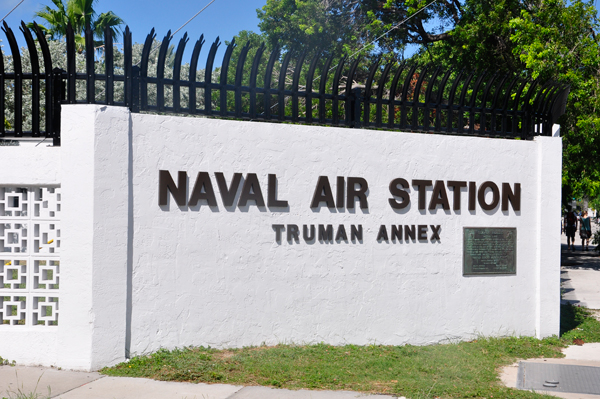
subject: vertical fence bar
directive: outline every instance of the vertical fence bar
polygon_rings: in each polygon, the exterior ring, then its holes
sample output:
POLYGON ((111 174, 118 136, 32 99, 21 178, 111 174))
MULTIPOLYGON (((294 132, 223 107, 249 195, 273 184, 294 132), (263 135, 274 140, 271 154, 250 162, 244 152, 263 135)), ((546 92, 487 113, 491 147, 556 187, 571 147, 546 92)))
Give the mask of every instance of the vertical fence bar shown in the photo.
POLYGON ((113 38, 112 31, 109 26, 107 26, 104 33, 105 67, 105 74, 106 78, 105 85, 105 96, 106 104, 110 105, 114 105, 114 69, 113 38))
POLYGON ((141 108, 140 101, 141 101, 140 96, 141 98, 140 92, 143 85, 140 78, 140 67, 136 65, 132 67, 131 74, 131 112, 135 113, 139 113, 141 108))
POLYGON ((196 107, 196 84, 197 66, 200 52, 202 47, 204 43, 204 35, 201 35, 195 44, 191 59, 190 66, 188 81, 189 87, 188 97, 189 103, 188 101, 189 114, 195 114, 197 110, 196 107))
POLYGON ((75 43, 74 32, 72 27, 70 23, 69 23, 66 30, 67 60, 67 101, 70 105, 76 103, 76 51, 77 51, 75 43))
POLYGON ((96 78, 95 69, 95 50, 92 30, 88 22, 86 26, 85 33, 86 62, 86 101, 88 104, 92 104, 96 103, 95 94, 95 76, 96 78))
POLYGON ((441 70, 441 67, 437 67, 434 71, 433 75, 431 77, 427 83, 427 88, 424 100, 424 107, 423 128, 425 130, 429 130, 430 124, 430 115, 431 99, 433 88, 441 70))
POLYGON ((485 134, 486 128, 487 100, 490 91, 493 84, 498 76, 496 72, 487 83, 482 99, 481 104, 480 121, 479 134, 485 134))
MULTIPOLYGON (((442 107, 444 91, 448 81, 453 71, 451 69, 446 72, 438 89, 438 94, 435 106, 435 110, 436 114, 434 131, 441 132, 442 114, 442 107)), ((448 112, 450 112, 450 104, 448 104, 448 112)))
POLYGON ((491 105, 490 132, 490 134, 497 134, 496 123, 497 104, 500 94, 505 83, 509 76, 505 74, 502 79, 498 85, 497 85, 491 105))
POLYGON ((5 79, 4 60, 4 56, 2 51, 0 51, 0 110, 2 114, 2 120, 0 124, 0 137, 4 137, 6 132, 6 128, 5 123, 6 119, 5 112, 5 79))
POLYGON ((162 42, 160 47, 157 64, 157 82, 156 87, 157 99, 156 97, 157 104, 157 108, 159 112, 164 112, 165 108, 164 87, 164 83, 165 67, 167 52, 170 43, 171 37, 171 31, 169 30, 162 42))
POLYGON ((34 22, 33 26, 41 49, 44 61, 45 97, 44 107, 45 109, 45 137, 52 137, 52 106, 53 80, 52 61, 45 35, 38 25, 34 22))
POLYGON ((475 74, 471 73, 469 75, 463 84, 459 100, 458 107, 457 129, 458 133, 464 133, 464 123, 465 101, 466 93, 467 95, 469 85, 474 75, 475 74))
POLYGON ((344 65, 343 58, 338 65, 333 79, 332 86, 332 98, 333 96, 332 105, 332 123, 335 125, 339 124, 339 90, 340 78, 341 78, 344 65))
POLYGON ((303 63, 306 56, 306 50, 300 56, 298 60, 294 69, 294 73, 293 75, 291 91, 292 91, 292 122, 298 122, 299 115, 299 99, 298 95, 299 89, 299 81, 303 63))
MULTIPOLYGON (((326 119, 326 90, 327 78, 330 67, 334 57, 333 53, 328 58, 321 72, 320 78, 319 93, 319 123, 325 123, 326 119)), ((345 58, 341 58, 340 62, 344 62, 345 58)))
POLYGON ((468 133, 473 135, 474 131, 474 126, 475 108, 477 97, 478 92, 482 81, 487 74, 487 71, 483 71, 479 76, 477 80, 473 89, 468 108, 469 116, 469 124, 468 133))
POLYGON ((279 47, 276 47, 271 53, 269 59, 265 72, 264 81, 264 88, 265 94, 263 99, 264 109, 264 119, 269 120, 271 117, 271 90, 272 76, 274 65, 276 61, 279 57, 279 47))
POLYGON ((25 38, 30 57, 30 61, 32 72, 32 82, 31 86, 32 90, 31 94, 32 98, 32 107, 31 111, 32 125, 32 137, 40 137, 40 82, 39 61, 36 46, 31 33, 23 21, 21 24, 20 31, 21 30, 25 38))
POLYGON ((430 66, 431 65, 425 65, 421 71, 414 90, 412 105, 413 110, 412 115, 412 123, 411 125, 413 130, 418 130, 419 128, 418 122, 419 106, 419 100, 421 88, 423 82, 430 66))
POLYGON ((450 90, 448 98, 448 105, 447 124, 446 131, 450 133, 454 132, 453 123, 453 119, 455 105, 454 102, 456 94, 456 91, 461 80, 463 75, 463 71, 459 71, 455 78, 450 90))
POLYGON ((306 123, 313 123, 312 112, 312 108, 313 86, 314 75, 319 59, 320 51, 317 51, 313 58, 309 67, 309 70, 306 76, 305 103, 306 107, 305 118, 306 123))
POLYGON ((408 126, 407 121, 407 115, 408 97, 410 86, 413 80, 414 75, 418 65, 414 64, 410 69, 405 78, 403 85, 400 110, 401 112, 400 125, 400 129, 404 129, 408 126))
MULTIPOLYGON (((364 106, 363 123, 366 128, 370 125, 370 109, 372 94, 372 85, 377 71, 379 67, 381 61, 381 57, 378 57, 371 67, 365 84, 365 92, 364 94, 365 102, 364 106)), ((349 80, 352 78, 354 77, 350 77, 349 80)))
POLYGON ((292 53, 290 49, 284 58, 280 71, 278 89, 278 120, 281 121, 285 120, 285 80, 287 76, 287 71, 291 57, 292 53))
POLYGON ((55 68, 52 72, 53 77, 52 107, 51 111, 52 113, 52 128, 53 145, 58 146, 60 145, 61 129, 60 131, 61 117, 61 104, 65 99, 65 89, 63 85, 63 76, 66 72, 59 68, 55 68))
POLYGON ((18 44, 12 31, 7 24, 4 20, 3 29, 7 37, 11 51, 13 61, 14 77, 14 133, 16 137, 22 137, 23 133, 22 107, 23 103, 23 89, 22 81, 23 77, 21 59, 18 44))
POLYGON ((552 134, 552 125, 553 123, 551 114, 552 106, 555 100, 557 95, 560 91, 561 87, 558 82, 554 82, 551 89, 549 89, 541 107, 538 112, 543 119, 543 126, 542 135, 548 136, 552 134))
POLYGON ((132 90, 132 81, 131 83, 132 75, 132 40, 131 33, 128 26, 126 26, 123 39, 124 39, 123 53, 124 61, 124 101, 125 105, 131 108, 132 106, 131 100, 132 90))
POLYGON ((237 62, 235 80, 235 89, 234 96, 235 110, 235 114, 236 118, 241 118, 242 114, 242 94, 243 72, 245 63, 250 46, 250 42, 248 41, 241 51, 237 62))
POLYGON ((220 73, 220 114, 223 116, 227 116, 228 107, 227 104, 227 88, 228 74, 229 66, 233 50, 236 47, 235 40, 232 41, 227 48, 224 56, 220 73))
POLYGON ((501 111, 502 109, 501 126, 501 132, 504 136, 508 134, 508 126, 507 128, 508 123, 507 118, 508 120, 508 114, 507 109, 509 101, 511 98, 512 91, 515 86, 519 81, 519 77, 515 76, 505 94, 502 102, 502 106, 501 111))
MULTIPOLYGON (((523 112, 522 129, 521 128, 522 137, 528 137, 533 135, 530 133, 535 127, 532 122, 533 122, 533 116, 534 116, 532 108, 530 104, 530 99, 539 83, 540 82, 536 79, 531 85, 525 96, 522 109, 523 112)), ((544 91, 544 86, 540 89, 544 91)))
POLYGON ((264 52, 265 46, 264 41, 257 50, 256 54, 255 54, 251 70, 249 85, 250 95, 249 115, 251 119, 255 119, 257 115, 256 104, 256 98, 257 92, 256 88, 257 82, 258 70, 260 65, 260 61, 264 52))
POLYGON ((360 105, 362 100, 361 95, 361 89, 357 87, 353 89, 351 95, 349 99, 350 107, 350 123, 349 127, 354 128, 358 128, 362 127, 361 120, 361 109, 360 105))
POLYGON ((188 40, 187 32, 183 37, 181 38, 176 51, 175 60, 173 67, 173 109, 176 114, 181 112, 180 100, 181 75, 181 66, 183 54, 188 40))
POLYGON ((376 127, 382 127, 383 125, 382 121, 383 103, 383 94, 385 85, 388 79, 389 73, 394 62, 388 62, 379 80, 378 85, 377 91, 376 114, 376 127))
MULTIPOLYGON (((354 79, 360 60, 361 59, 357 57, 352 64, 351 64, 346 83, 344 109, 345 123, 350 126, 353 122, 355 118, 352 117, 352 113, 355 107, 352 103, 353 94, 352 94, 354 79)), ((369 101, 366 97, 364 101, 369 101)), ((360 113, 359 116, 360 119, 360 113)))
POLYGON ((149 59, 152 48, 153 43, 156 36, 154 28, 153 28, 146 38, 143 49, 141 61, 139 63, 140 68, 139 73, 139 88, 140 92, 139 105, 139 110, 143 110, 147 109, 148 103, 148 80, 147 82, 148 73, 149 59))
POLYGON ((205 112, 207 116, 212 114, 212 72, 215 57, 217 50, 220 45, 219 37, 217 37, 215 41, 211 46, 207 60, 206 64, 205 73, 205 112))
POLYGON ((520 98, 524 89, 529 82, 527 80, 523 80, 517 92, 513 101, 513 106, 511 111, 512 117, 511 132, 513 137, 517 137, 518 133, 518 122, 519 110, 520 98))
POLYGON ((390 129, 394 128, 396 110, 395 106, 397 87, 400 77, 406 66, 403 62, 398 68, 395 74, 390 88, 389 97, 389 107, 388 114, 389 114, 387 127, 390 129))

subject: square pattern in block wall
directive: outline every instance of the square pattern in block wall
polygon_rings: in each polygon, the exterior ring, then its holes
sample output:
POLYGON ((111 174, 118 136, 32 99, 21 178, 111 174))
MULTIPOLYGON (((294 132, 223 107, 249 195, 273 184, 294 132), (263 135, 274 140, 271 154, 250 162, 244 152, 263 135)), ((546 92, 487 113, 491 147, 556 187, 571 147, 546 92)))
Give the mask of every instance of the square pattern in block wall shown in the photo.
POLYGON ((61 196, 59 187, 0 187, 0 329, 4 326, 12 326, 16 328, 57 326, 59 319, 60 265, 60 222, 61 196))

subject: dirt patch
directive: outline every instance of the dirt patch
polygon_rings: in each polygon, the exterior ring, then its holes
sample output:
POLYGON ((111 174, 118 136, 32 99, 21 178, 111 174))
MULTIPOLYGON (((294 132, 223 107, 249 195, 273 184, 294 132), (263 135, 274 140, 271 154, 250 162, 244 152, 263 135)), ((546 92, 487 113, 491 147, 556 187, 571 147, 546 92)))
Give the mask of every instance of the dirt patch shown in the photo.
POLYGON ((233 357, 235 353, 236 352, 231 351, 224 350, 211 354, 214 358, 221 360, 227 359, 233 357))
POLYGON ((600 310, 596 310, 590 309, 589 310, 594 318, 599 321, 600 321, 600 310))

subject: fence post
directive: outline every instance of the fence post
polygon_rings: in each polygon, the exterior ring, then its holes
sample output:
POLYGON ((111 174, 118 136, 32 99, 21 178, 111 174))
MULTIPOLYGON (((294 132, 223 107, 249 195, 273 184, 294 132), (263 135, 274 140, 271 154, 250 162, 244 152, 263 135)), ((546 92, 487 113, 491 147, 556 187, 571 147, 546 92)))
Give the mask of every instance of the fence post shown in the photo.
POLYGON ((361 88, 356 88, 352 90, 350 98, 350 122, 349 127, 354 128, 361 128, 361 109, 360 105, 361 99, 361 88))
POLYGON ((61 116, 61 103, 65 100, 66 96, 65 90, 66 88, 62 78, 65 71, 59 68, 54 68, 52 72, 52 107, 51 111, 52 119, 52 123, 51 130, 52 128, 53 146, 60 146, 60 142, 61 134, 60 136, 61 116))
POLYGON ((140 67, 136 65, 132 66, 131 87, 131 96, 130 111, 134 113, 140 113, 140 67))

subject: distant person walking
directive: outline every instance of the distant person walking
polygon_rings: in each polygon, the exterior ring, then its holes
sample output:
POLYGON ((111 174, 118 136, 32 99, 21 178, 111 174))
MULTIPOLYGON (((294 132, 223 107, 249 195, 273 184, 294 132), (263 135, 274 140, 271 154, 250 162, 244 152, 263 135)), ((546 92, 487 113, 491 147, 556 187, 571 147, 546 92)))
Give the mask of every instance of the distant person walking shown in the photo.
POLYGON ((575 233, 577 229, 577 218, 572 210, 570 209, 565 217, 565 233, 567 237, 568 250, 574 250, 574 243, 575 233))
POLYGON ((590 219, 588 216, 588 212, 584 211, 581 218, 580 229, 580 236, 582 240, 582 250, 589 250, 589 242, 591 235, 591 224, 590 219))

